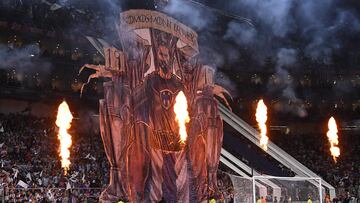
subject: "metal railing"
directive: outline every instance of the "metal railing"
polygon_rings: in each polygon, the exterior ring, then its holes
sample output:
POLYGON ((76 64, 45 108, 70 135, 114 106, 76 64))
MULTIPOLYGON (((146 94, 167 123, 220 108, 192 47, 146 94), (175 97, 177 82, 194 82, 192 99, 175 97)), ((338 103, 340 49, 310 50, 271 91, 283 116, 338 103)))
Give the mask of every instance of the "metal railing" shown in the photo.
MULTIPOLYGON (((229 110, 223 105, 219 101, 218 103, 219 109, 222 119, 245 137, 256 145, 260 147, 259 142, 259 132, 251 126, 241 119, 235 114, 229 110)), ((313 172, 294 158, 270 141, 269 140, 268 146, 268 150, 265 152, 290 169, 298 175, 304 177, 318 177, 318 175, 313 172)), ((333 198, 336 196, 335 192, 335 188, 324 180, 322 180, 322 185, 328 188, 330 192, 330 197, 333 198)))

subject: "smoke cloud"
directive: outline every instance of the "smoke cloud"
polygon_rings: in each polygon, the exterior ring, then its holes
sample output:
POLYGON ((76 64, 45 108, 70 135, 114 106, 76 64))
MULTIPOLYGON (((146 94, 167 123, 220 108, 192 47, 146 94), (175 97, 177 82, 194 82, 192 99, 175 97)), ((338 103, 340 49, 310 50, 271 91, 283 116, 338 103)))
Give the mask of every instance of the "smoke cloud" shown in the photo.
POLYGON ((259 55, 263 58, 269 57, 273 57, 277 54, 277 50, 283 47, 285 43, 293 48, 299 48, 304 55, 315 61, 327 64, 333 63, 332 55, 343 46, 343 34, 353 35, 359 32, 360 24, 358 13, 351 9, 346 7, 341 2, 333 0, 321 0, 317 1, 307 0, 302 1, 288 0, 271 0, 267 1, 255 0, 242 0, 240 1, 231 1, 223 8, 236 13, 244 15, 249 18, 255 20, 255 29, 244 26, 235 21, 228 23, 227 30, 225 36, 227 39, 231 39, 241 46, 252 45, 253 49, 251 50, 255 55, 259 55), (289 42, 289 38, 296 34, 301 44, 289 42))
POLYGON ((200 6, 193 4, 188 1, 178 0, 170 0, 169 3, 164 9, 165 12, 170 14, 174 17, 181 20, 185 24, 194 28, 198 31, 204 30, 205 28, 208 32, 209 30, 210 29, 217 29, 215 28, 211 28, 211 26, 210 26, 215 20, 216 19, 213 13, 212 13, 200 6))
POLYGON ((301 117, 305 117, 307 114, 306 110, 305 110, 303 101, 297 97, 294 87, 293 81, 289 74, 288 69, 289 69, 296 64, 298 55, 297 51, 293 49, 281 48, 277 54, 277 61, 275 69, 276 71, 272 81, 271 79, 268 84, 268 89, 270 93, 280 93, 281 97, 278 105, 276 110, 284 112, 290 112, 295 114, 301 117))
POLYGON ((63 32, 70 35, 74 35, 83 36, 88 35, 99 38, 103 38, 108 42, 114 44, 118 43, 118 37, 117 37, 115 24, 118 22, 121 9, 120 1, 114 0, 96 0, 92 1, 76 0, 61 0, 57 3, 62 5, 64 9, 68 10, 67 12, 71 13, 72 18, 72 22, 69 22, 68 26, 63 32), (90 12, 84 9, 84 3, 88 7, 93 8, 90 12))
MULTIPOLYGON (((191 1, 171 0, 165 11, 189 25, 199 32, 200 53, 205 60, 215 67, 230 67, 235 71, 249 68, 244 64, 239 64, 238 58, 244 57, 258 68, 265 67, 265 61, 269 59, 275 63, 274 74, 281 84, 274 84, 269 82, 267 88, 271 96, 280 98, 281 105, 279 111, 291 112, 302 117, 306 115, 303 100, 297 97, 294 81, 288 77, 292 71, 302 67, 302 59, 306 57, 318 65, 331 65, 333 61, 333 55, 344 47, 344 35, 353 36, 360 31, 360 22, 358 14, 354 9, 347 7, 345 3, 333 0, 321 0, 317 1, 309 0, 300 1, 290 0, 270 0, 266 1, 258 0, 232 0, 225 2, 213 3, 212 7, 221 9, 227 13, 245 17, 253 21, 254 27, 235 19, 228 21, 219 21, 217 14, 210 10, 191 1), (224 28, 218 23, 227 23, 223 32, 217 30, 224 28), (219 32, 222 37, 219 41, 219 32)), ((232 88, 236 85, 226 84, 232 88)), ((336 88, 341 89, 343 85, 336 88)))
MULTIPOLYGON (((199 33, 200 54, 205 61, 216 69, 220 67, 224 69, 229 68, 239 71, 249 67, 249 63, 242 63, 239 58, 249 61, 252 66, 258 68, 265 67, 265 61, 269 59, 274 63, 274 73, 279 80, 286 81, 284 86, 278 86, 268 83, 269 92, 290 102, 291 109, 286 107, 286 111, 294 112, 298 115, 304 115, 301 110, 302 100, 297 97, 295 89, 296 86, 288 76, 292 69, 300 68, 304 56, 317 64, 327 66, 334 63, 334 55, 343 49, 348 36, 357 36, 360 31, 360 19, 359 12, 348 5, 345 1, 325 0, 304 0, 300 1, 292 0, 235 0, 211 2, 210 7, 217 8, 228 14, 238 15, 252 20, 254 27, 236 19, 222 17, 212 9, 190 0, 171 0, 163 9, 164 12, 193 28, 199 33)), ((90 35, 102 38, 112 44, 116 44, 118 38, 114 24, 118 22, 121 9, 120 1, 112 0, 95 0, 90 2, 82 0, 57 0, 56 3, 72 12, 81 13, 77 8, 81 9, 81 4, 88 4, 102 15, 96 16, 84 20, 84 24, 75 14, 72 23, 63 31, 71 35, 90 35), (89 27, 89 19, 94 26, 89 27)), ((344 89, 344 84, 339 84, 336 89, 344 89)), ((230 82, 229 87, 236 86, 230 82)))
POLYGON ((0 69, 14 69, 18 71, 25 71, 29 72, 40 71, 44 73, 49 73, 52 68, 51 63, 45 59, 39 57, 40 53, 40 47, 36 44, 30 44, 32 45, 27 45, 20 48, 14 48, 10 46, 0 45, 0 69))

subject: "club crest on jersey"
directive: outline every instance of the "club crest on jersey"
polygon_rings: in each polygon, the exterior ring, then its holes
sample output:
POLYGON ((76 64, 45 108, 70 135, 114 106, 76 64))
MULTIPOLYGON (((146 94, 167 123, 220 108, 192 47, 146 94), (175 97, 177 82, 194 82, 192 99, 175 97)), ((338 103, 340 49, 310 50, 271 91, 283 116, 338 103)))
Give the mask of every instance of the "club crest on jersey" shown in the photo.
POLYGON ((174 93, 171 91, 167 89, 165 89, 160 91, 160 95, 162 107, 166 109, 167 111, 171 106, 173 101, 173 97, 174 93))

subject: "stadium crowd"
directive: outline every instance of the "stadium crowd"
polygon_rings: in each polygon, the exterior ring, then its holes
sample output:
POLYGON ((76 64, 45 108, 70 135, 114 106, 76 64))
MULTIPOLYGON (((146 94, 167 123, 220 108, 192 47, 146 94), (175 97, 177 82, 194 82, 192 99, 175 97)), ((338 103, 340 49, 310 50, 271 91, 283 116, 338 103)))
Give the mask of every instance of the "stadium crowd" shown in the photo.
POLYGON ((38 118, 30 115, 18 114, 14 114, 6 115, 0 114, 1 178, 1 182, 6 202, 20 202, 37 200, 38 202, 61 201, 69 196, 81 200, 97 199, 101 190, 106 184, 108 180, 108 168, 107 163, 99 137, 73 137, 73 145, 71 148, 71 162, 76 163, 71 165, 67 175, 63 175, 58 156, 58 143, 53 125, 54 121, 49 118, 38 118))
MULTIPOLYGON (((53 118, 41 118, 22 113, 23 114, 0 114, 0 159, 1 173, 0 180, 2 196, 6 202, 69 202, 86 202, 97 201, 101 191, 108 183, 108 164, 99 134, 94 132, 87 134, 78 130, 74 127, 70 129, 73 134, 73 144, 71 148, 71 162, 77 164, 72 164, 67 174, 63 173, 58 156, 58 142, 53 118)), ((275 136, 273 141, 304 164, 319 174, 326 180, 337 187, 340 201, 344 201, 352 197, 360 197, 360 174, 359 159, 360 145, 353 147, 355 143, 359 143, 359 138, 355 137, 345 136, 341 139, 342 154, 336 164, 328 154, 328 147, 323 145, 327 141, 316 136, 289 134, 286 140, 275 136)), ((219 172, 219 178, 218 185, 226 202, 232 202, 234 197, 234 190, 231 178, 224 172, 219 172)))
POLYGON ((276 135, 272 138, 275 143, 283 148, 287 152, 306 166, 318 174, 337 189, 337 200, 346 202, 346 200, 360 198, 360 142, 360 138, 354 133, 344 131, 340 131, 339 139, 339 143, 341 154, 336 163, 330 155, 328 140, 324 134, 295 134, 293 133, 276 135))
MULTIPOLYGON (((58 156, 59 143, 56 137, 56 130, 54 126, 54 120, 50 118, 41 118, 26 114, 0 114, 0 147, 1 157, 0 162, 1 166, 0 177, 2 196, 6 202, 96 202, 102 189, 107 185, 109 177, 108 174, 108 163, 103 148, 102 142, 99 134, 91 134, 86 136, 75 129, 71 129, 73 136, 73 144, 71 148, 71 162, 77 164, 71 164, 68 174, 64 175, 58 156)), ((225 174, 221 174, 219 182, 219 187, 226 202, 232 202, 232 184, 230 179, 225 174)))

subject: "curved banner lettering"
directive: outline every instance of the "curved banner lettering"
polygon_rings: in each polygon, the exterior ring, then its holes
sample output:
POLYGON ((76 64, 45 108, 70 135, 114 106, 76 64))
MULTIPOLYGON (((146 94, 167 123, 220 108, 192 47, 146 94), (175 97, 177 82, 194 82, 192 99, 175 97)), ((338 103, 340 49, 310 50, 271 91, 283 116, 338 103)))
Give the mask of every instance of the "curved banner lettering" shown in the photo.
POLYGON ((152 28, 160 30, 171 34, 177 37, 186 44, 193 48, 197 53, 198 51, 197 33, 190 28, 186 26, 178 21, 160 12, 147 10, 138 9, 136 10, 130 10, 120 13, 120 29, 126 32, 131 31, 137 29, 148 28, 152 28))

